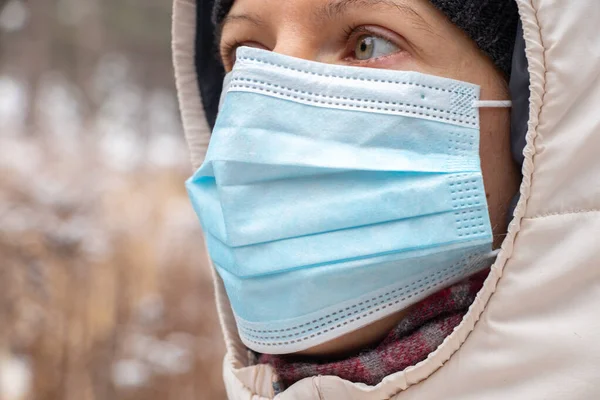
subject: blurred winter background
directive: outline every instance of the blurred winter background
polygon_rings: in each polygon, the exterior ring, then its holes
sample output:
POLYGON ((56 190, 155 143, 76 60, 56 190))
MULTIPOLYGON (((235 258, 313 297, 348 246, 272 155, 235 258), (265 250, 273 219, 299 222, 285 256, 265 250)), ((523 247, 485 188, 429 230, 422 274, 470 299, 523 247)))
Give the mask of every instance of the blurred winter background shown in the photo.
POLYGON ((0 400, 224 399, 221 381, 222 342, 218 330, 209 271, 205 264, 199 226, 186 197, 183 182, 191 172, 179 119, 170 56, 170 0, 0 0, 0 400))

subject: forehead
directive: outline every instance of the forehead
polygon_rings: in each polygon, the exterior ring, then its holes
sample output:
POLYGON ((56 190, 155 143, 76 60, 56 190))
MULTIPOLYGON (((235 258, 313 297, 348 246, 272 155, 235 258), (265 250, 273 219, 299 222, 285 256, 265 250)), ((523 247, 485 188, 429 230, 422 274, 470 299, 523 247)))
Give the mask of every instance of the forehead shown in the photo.
POLYGON ((222 25, 235 20, 243 19, 255 23, 260 23, 265 18, 261 14, 266 13, 271 16, 299 18, 307 16, 312 23, 325 22, 342 18, 347 15, 368 11, 392 12, 409 17, 416 18, 420 17, 419 4, 421 0, 322 0, 235 0, 230 12, 225 18, 222 25))

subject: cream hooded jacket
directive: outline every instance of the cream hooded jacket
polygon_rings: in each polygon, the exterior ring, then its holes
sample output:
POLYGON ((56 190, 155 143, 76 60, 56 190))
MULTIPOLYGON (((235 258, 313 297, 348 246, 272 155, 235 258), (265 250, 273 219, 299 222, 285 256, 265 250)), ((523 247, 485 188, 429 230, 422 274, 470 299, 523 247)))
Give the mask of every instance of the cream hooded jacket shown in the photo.
MULTIPOLYGON (((505 399, 600 399, 600 27, 600 0, 517 0, 521 16, 530 83, 529 108, 520 197, 502 249, 484 286, 463 321, 435 352, 418 364, 389 376, 376 386, 352 383, 333 376, 319 376, 298 381, 275 399, 373 399, 422 400, 435 399, 486 400, 505 399)), ((209 139, 198 87, 195 64, 196 0, 174 0, 173 47, 176 77, 182 116, 194 168, 201 165, 209 139)), ((230 399, 271 399, 273 373, 268 365, 248 366, 247 353, 237 334, 234 318, 221 281, 214 275, 218 310, 227 350, 223 365, 225 385, 230 399)))

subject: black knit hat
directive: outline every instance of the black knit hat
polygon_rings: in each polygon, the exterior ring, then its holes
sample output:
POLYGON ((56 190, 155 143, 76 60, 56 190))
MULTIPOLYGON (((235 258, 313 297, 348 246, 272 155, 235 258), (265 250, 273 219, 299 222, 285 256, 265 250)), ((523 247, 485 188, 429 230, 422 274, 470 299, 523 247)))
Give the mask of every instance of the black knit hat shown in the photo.
POLYGON ((447 16, 451 21, 465 32, 478 46, 485 54, 491 58, 499 69, 504 72, 506 77, 510 76, 512 58, 517 26, 519 19, 518 8, 515 0, 428 0, 447 16))
MULTIPOLYGON (((515 0, 428 0, 443 13, 457 26, 462 29, 495 64, 499 70, 503 71, 506 77, 510 77, 512 56, 515 42, 516 30, 519 18, 517 6, 515 0)), ((208 121, 213 127, 218 105, 218 96, 214 92, 220 93, 223 74, 222 67, 215 65, 216 55, 216 47, 214 42, 215 30, 226 16, 235 0, 198 0, 198 26, 196 42, 197 50, 196 59, 200 88, 208 121), (215 52, 209 55, 209 51, 215 52)))

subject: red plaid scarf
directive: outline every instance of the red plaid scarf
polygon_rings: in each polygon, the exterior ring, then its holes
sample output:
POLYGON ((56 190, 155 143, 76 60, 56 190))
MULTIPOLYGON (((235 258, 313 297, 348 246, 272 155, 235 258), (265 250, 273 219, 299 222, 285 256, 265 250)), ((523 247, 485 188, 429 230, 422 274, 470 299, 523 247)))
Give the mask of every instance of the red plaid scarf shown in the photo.
POLYGON ((435 350, 460 322, 482 286, 488 271, 484 271, 470 278, 434 294, 415 306, 388 335, 384 340, 375 347, 363 351, 359 354, 345 359, 330 362, 303 360, 289 356, 259 355, 258 362, 262 364, 272 364, 280 380, 273 384, 276 394, 303 378, 320 375, 334 375, 353 382, 360 382, 370 385, 377 385, 384 377, 413 365, 425 359, 429 353, 435 350))

